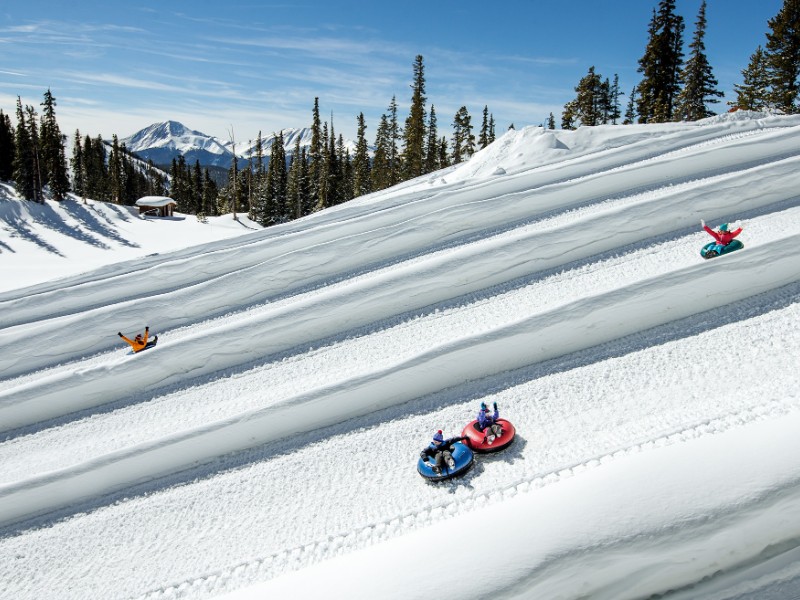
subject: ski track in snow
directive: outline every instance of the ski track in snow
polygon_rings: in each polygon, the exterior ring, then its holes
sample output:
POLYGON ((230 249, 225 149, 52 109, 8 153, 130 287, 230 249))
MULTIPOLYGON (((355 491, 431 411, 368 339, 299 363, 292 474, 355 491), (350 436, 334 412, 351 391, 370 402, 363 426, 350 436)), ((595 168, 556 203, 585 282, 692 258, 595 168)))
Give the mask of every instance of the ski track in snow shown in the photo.
MULTIPOLYGON (((303 414, 292 402, 323 390, 342 390, 422 357, 457 351, 460 340, 515 342, 515 324, 586 302, 616 302, 638 286, 689 273, 758 280, 764 268, 747 257, 798 242, 800 199, 785 189, 800 189, 796 131, 785 127, 738 131, 697 128, 696 139, 667 137, 571 159, 584 174, 561 181, 554 164, 512 174, 496 183, 499 194, 491 197, 492 181, 445 188, 415 201, 415 220, 432 216, 448 233, 407 234, 421 245, 400 241, 375 262, 367 259, 385 231, 368 227, 372 198, 354 202, 352 220, 367 226, 335 233, 337 218, 349 219, 346 206, 320 218, 324 245, 348 238, 364 247, 332 277, 324 270, 289 294, 248 299, 246 289, 230 312, 188 305, 181 319, 168 318, 173 304, 160 295, 192 298, 188 290, 202 285, 191 252, 178 253, 166 272, 195 277, 166 287, 155 262, 150 265, 158 297, 122 301, 122 283, 95 275, 70 279, 64 310, 54 318, 47 316, 48 286, 40 286, 43 304, 6 328, 6 339, 43 331, 31 344, 60 337, 80 320, 89 319, 87 340, 102 339, 120 309, 152 312, 151 322, 168 322, 153 356, 164 362, 193 346, 210 351, 230 332, 248 328, 268 336, 278 313, 301 328, 304 306, 351 306, 358 289, 398 280, 404 292, 421 299, 363 319, 343 320, 325 331, 309 319, 307 337, 291 337, 258 360, 256 342, 248 355, 226 355, 219 368, 200 366, 165 385, 158 377, 137 391, 99 387, 104 401, 77 411, 55 407, 9 431, 0 446, 0 499, 52 482, 104 465, 108 457, 136 454, 207 433, 210 423, 243 421, 272 406, 288 408, 280 418, 303 414), (696 232, 698 215, 726 217, 745 218, 747 250, 700 265, 697 251, 709 236, 696 232), (512 213, 512 220, 465 224, 439 217, 497 198, 535 200, 550 193, 557 201, 512 213), (639 169, 675 161, 683 168, 680 178, 649 185, 630 185, 639 169), (452 275, 488 256, 510 269, 497 275, 463 283, 452 275), (433 298, 417 286, 428 270, 451 285, 448 293, 433 298), (704 153, 720 151, 737 158, 711 173, 704 153), (596 243, 580 233, 587 228, 614 233, 596 243), (564 190, 580 189, 579 180, 587 185, 581 197, 559 200, 564 190), (87 285, 101 300, 84 304, 87 285)), ((49 514, 6 522, 8 536, 0 539, 0 579, 14 598, 72 580, 72 590, 58 590, 61 598, 96 597, 101 590, 83 588, 45 549, 66 544, 78 529, 103 549, 74 549, 77 563, 102 555, 106 565, 123 564, 130 554, 155 557, 137 579, 114 582, 119 597, 156 598, 207 597, 245 582, 266 579, 546 485, 625 456, 798 410, 797 391, 780 389, 763 376, 764 354, 771 352, 770 369, 793 371, 800 348, 790 332, 800 317, 799 261, 765 283, 758 298, 716 298, 692 311, 692 299, 671 298, 686 314, 585 348, 566 340, 547 360, 511 370, 491 369, 477 382, 442 378, 442 386, 397 403, 338 409, 339 423, 300 433, 293 440, 265 437, 228 455, 189 454, 179 468, 155 471, 160 479, 148 482, 147 470, 132 470, 123 484, 69 506, 51 505, 49 514), (520 433, 514 445, 500 456, 483 457, 467 477, 438 487, 423 483, 415 472, 415 457, 435 426, 455 436, 481 401, 496 401, 520 433), (187 552, 176 565, 158 531, 178 528, 187 552), (658 365, 674 356, 693 366, 682 381, 666 380, 658 365), (719 381, 748 381, 747 395, 715 398, 719 381), (352 448, 377 448, 368 460, 352 448), (713 360, 725 346, 727 362, 713 360), (705 378, 713 364, 714 382, 705 378)), ((41 368, 29 373, 17 366, 14 376, 0 381, 0 416, 26 394, 35 399, 53 381, 74 381, 75 391, 143 362, 118 350, 87 355, 83 346, 42 358, 41 368)), ((417 195, 406 185, 382 216, 388 220, 417 195)), ((229 241, 216 246, 221 253, 250 251, 261 243, 249 237, 240 247, 229 241)), ((221 293, 226 271, 217 263, 207 272, 221 293)), ((238 262, 242 276, 265 262, 238 262)), ((22 303, 5 293, 0 304, 13 309, 22 303)))

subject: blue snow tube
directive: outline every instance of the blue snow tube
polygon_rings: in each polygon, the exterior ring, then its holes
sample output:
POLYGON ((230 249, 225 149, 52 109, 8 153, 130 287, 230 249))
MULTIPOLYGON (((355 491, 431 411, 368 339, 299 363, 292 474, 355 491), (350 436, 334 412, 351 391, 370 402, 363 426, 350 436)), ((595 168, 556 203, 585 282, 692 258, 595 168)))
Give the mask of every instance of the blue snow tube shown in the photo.
POLYGON ((453 444, 451 453, 455 462, 455 467, 451 469, 445 464, 442 469, 441 473, 436 473, 429 462, 420 458, 417 465, 417 470, 422 477, 430 481, 441 481, 464 474, 472 467, 474 460, 474 454, 466 445, 460 442, 457 442, 453 444))
POLYGON ((720 255, 725 254, 744 248, 744 246, 742 242, 734 238, 728 245, 724 246, 719 245, 717 242, 711 242, 702 247, 699 254, 705 259, 709 259, 720 255))

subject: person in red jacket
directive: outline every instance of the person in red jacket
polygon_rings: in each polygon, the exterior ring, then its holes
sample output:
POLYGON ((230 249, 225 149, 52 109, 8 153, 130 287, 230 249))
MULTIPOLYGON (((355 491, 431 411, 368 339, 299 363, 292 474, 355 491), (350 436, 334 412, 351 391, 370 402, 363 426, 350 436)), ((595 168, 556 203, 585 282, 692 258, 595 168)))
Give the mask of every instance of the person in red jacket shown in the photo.
POLYGON ((731 231, 728 224, 726 223, 720 225, 717 231, 712 229, 707 226, 704 220, 701 220, 701 227, 716 240, 717 244, 708 250, 714 250, 717 254, 721 254, 723 248, 729 244, 737 236, 743 231, 741 225, 732 231, 731 231))
POLYGON ((133 349, 133 353, 139 352, 150 346, 155 345, 159 336, 155 336, 153 341, 148 344, 149 326, 146 326, 144 335, 138 333, 133 340, 126 337, 119 331, 117 335, 130 345, 133 349))

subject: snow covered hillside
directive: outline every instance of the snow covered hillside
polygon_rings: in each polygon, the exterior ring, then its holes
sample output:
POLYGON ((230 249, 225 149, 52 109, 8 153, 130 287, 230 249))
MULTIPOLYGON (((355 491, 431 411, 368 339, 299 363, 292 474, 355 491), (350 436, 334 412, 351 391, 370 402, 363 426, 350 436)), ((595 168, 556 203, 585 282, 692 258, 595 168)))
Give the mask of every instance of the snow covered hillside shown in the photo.
MULTIPOLYGON (((577 598, 784 598, 800 589, 800 333, 800 117, 737 112, 697 123, 510 131, 468 162, 284 225, 155 255, 120 253, 121 262, 54 280, 52 272, 0 293, 0 529, 0 596, 12 598, 316 598, 577 598), (479 459, 467 476, 437 485, 425 483, 416 472, 416 458, 436 429, 457 436, 483 401, 497 404, 519 433, 509 450, 479 459), (744 250, 703 262, 697 251, 710 239, 698 223, 742 222, 744 250), (157 348, 133 356, 115 334, 141 331, 147 325, 160 336, 157 348)), ((58 259, 55 227, 40 232, 28 266, 58 259)), ((3 234, 0 259, 21 251, 16 239, 3 234)), ((189 220, 163 223, 177 240, 189 220)))

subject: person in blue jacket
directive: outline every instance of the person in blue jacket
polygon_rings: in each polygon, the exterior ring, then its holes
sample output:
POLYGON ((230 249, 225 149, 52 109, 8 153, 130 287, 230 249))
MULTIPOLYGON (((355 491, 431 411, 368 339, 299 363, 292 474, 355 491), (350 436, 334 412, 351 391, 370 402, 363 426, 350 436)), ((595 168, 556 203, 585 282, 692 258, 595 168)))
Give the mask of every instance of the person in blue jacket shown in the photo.
POLYGON ((494 413, 490 414, 489 409, 486 404, 482 402, 477 418, 477 426, 478 430, 486 434, 485 438, 486 442, 490 445, 503 433, 502 426, 498 423, 499 415, 498 407, 496 401, 493 405, 494 413))
POLYGON ((427 461, 430 465, 432 459, 432 468, 435 473, 440 473, 445 462, 451 470, 455 468, 455 462, 451 453, 453 444, 467 439, 463 437, 454 437, 446 440, 444 439, 442 430, 438 430, 434 435, 431 442, 420 454, 423 461, 427 461))

